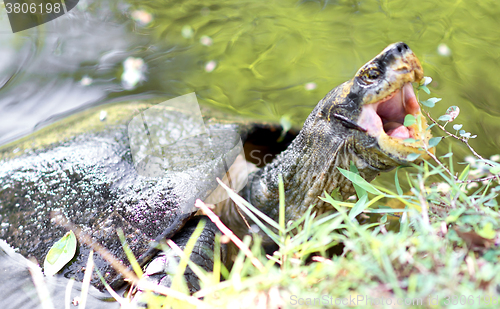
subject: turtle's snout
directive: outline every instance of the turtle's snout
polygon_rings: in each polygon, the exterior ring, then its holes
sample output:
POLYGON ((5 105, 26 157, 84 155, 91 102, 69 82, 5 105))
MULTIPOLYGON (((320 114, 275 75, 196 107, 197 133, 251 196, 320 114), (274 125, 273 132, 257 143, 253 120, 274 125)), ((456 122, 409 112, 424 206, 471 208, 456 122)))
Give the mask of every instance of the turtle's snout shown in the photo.
POLYGON ((396 47, 399 53, 402 53, 408 50, 411 52, 411 50, 408 45, 402 42, 398 42, 400 43, 396 43, 396 47))
POLYGON ((406 43, 402 42, 398 42, 388 46, 387 51, 387 55, 391 55, 394 59, 392 65, 390 65, 394 71, 402 73, 410 73, 411 79, 404 82, 419 82, 423 77, 423 69, 420 62, 416 56, 406 43))
POLYGON ((399 43, 394 43, 388 46, 385 51, 388 53, 386 54, 394 54, 395 56, 404 57, 407 55, 405 54, 413 54, 412 50, 410 48, 406 43, 402 42, 397 42, 399 43))

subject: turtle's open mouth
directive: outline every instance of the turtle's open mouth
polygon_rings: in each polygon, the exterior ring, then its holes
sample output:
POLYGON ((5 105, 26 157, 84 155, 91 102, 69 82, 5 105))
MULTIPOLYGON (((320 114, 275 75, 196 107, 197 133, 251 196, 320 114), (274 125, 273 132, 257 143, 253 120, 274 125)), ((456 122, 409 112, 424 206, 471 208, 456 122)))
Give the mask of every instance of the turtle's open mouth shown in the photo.
POLYGON ((421 153, 423 144, 428 142, 430 135, 427 129, 427 124, 425 119, 421 113, 420 108, 411 83, 407 82, 401 88, 396 90, 383 99, 374 103, 363 105, 361 113, 358 119, 358 125, 365 129, 367 134, 377 139, 382 149, 392 153, 396 152, 402 160, 410 153, 421 153), (408 126, 404 126, 405 115, 412 114, 419 122, 408 126))
POLYGON ((410 114, 416 116, 420 113, 420 109, 412 87, 411 83, 406 83, 402 88, 395 91, 385 98, 375 103, 364 105, 358 122, 360 126, 367 130, 368 134, 374 137, 378 137, 383 132, 392 137, 401 139, 414 138, 415 134, 412 127, 405 127, 404 124, 405 115, 410 114))

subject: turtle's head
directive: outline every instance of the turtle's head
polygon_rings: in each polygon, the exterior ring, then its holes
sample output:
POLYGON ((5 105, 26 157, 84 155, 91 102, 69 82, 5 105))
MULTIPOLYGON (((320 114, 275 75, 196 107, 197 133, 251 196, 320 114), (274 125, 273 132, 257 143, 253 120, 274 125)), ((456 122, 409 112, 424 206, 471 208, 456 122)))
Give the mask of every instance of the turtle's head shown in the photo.
POLYGON ((425 147, 430 137, 426 121, 421 112, 411 84, 423 79, 423 70, 417 58, 405 43, 397 43, 389 46, 373 59, 359 69, 354 78, 333 89, 321 100, 307 119, 299 134, 289 147, 272 162, 255 174, 249 183, 246 196, 253 205, 260 205, 261 210, 272 217, 277 219, 279 175, 283 176, 287 209, 287 219, 298 218, 309 205, 315 204, 319 214, 328 208, 318 196, 338 188, 344 199, 355 192, 352 183, 339 172, 338 167, 349 169, 351 161, 356 165, 361 176, 370 181, 381 172, 412 161, 411 154, 421 154, 419 160, 426 155, 425 147), (405 117, 410 113, 419 121, 407 127, 403 125, 405 117))
POLYGON ((409 155, 414 153, 421 154, 419 159, 426 156, 423 146, 428 144, 428 140, 431 136, 427 128, 426 120, 422 114, 412 86, 412 82, 419 82, 423 77, 423 70, 419 61, 415 55, 405 43, 400 42, 390 45, 374 58, 360 68, 353 79, 340 86, 342 95, 336 95, 341 99, 331 103, 335 106, 329 114, 338 120, 349 129, 353 129, 350 134, 354 139, 354 147, 357 153, 362 153, 366 160, 377 164, 377 168, 384 170, 402 164, 409 164, 409 155), (415 123, 407 127, 403 125, 405 118, 409 113, 417 119, 415 123))

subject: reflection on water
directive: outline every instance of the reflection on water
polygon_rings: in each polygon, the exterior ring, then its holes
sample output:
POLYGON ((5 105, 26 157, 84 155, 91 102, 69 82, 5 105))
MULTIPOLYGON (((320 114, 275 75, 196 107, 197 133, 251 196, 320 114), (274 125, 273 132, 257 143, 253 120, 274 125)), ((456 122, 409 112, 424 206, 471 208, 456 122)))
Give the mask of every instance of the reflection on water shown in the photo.
MULTIPOLYGON (((500 73, 500 20, 500 2, 414 1, 298 1, 294 0, 210 1, 193 0, 177 1, 80 1, 77 7, 64 16, 42 26, 12 35, 4 8, 0 9, 0 135, 1 145, 65 114, 120 97, 147 93, 173 97, 196 91, 199 102, 275 121, 285 116, 299 126, 314 106, 331 88, 352 77, 358 68, 390 43, 404 40, 420 58, 426 74, 434 79, 430 87, 434 95, 443 98, 431 112, 438 118, 451 105, 459 106, 462 114, 453 122, 464 124, 464 129, 478 135, 471 145, 486 157, 500 152, 500 103, 500 73), (125 59, 134 59, 137 72, 127 73, 125 59), (131 77, 132 83, 123 80, 125 75, 131 77)), ((462 157, 466 154, 465 147, 454 143, 454 152, 462 157)), ((441 143, 438 152, 446 153, 447 143, 441 143)), ((423 100, 429 97, 421 92, 423 100)))

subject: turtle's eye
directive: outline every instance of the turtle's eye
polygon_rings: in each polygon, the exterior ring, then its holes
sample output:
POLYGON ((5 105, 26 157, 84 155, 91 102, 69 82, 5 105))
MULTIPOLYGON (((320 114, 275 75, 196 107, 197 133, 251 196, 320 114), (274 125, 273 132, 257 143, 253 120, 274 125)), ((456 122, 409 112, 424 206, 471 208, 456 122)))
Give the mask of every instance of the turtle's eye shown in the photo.
POLYGON ((381 72, 378 69, 374 68, 370 68, 361 75, 361 78, 365 83, 370 84, 374 82, 375 80, 381 76, 381 72))

